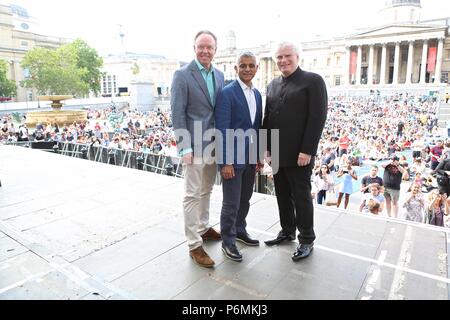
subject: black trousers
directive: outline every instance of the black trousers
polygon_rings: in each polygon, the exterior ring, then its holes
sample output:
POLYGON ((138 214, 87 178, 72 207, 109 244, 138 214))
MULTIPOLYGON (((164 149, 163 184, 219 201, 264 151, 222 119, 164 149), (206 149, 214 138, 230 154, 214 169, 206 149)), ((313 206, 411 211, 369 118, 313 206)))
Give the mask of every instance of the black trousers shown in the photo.
POLYGON ((280 168, 278 172, 274 177, 275 189, 277 198, 281 228, 284 235, 294 234, 297 228, 299 232, 298 239, 300 244, 311 244, 316 238, 314 231, 314 208, 311 193, 311 177, 313 165, 305 167, 286 167, 280 168))

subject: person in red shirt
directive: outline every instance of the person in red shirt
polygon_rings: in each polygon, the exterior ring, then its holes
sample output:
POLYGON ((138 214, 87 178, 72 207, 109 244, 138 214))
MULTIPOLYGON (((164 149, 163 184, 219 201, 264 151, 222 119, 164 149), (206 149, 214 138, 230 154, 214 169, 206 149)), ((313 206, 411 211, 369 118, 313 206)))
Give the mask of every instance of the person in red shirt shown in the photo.
POLYGON ((343 154, 348 154, 348 151, 350 143, 351 142, 346 131, 343 131, 341 136, 339 140, 339 154, 340 158, 343 154))

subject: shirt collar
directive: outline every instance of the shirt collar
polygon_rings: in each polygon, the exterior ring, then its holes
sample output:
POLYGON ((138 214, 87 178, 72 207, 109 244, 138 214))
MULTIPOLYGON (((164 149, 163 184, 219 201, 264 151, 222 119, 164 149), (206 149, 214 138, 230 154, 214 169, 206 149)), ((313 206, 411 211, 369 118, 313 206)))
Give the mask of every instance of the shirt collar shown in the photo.
POLYGON ((198 67, 200 71, 212 72, 214 71, 214 67, 212 63, 211 64, 211 68, 212 69, 208 70, 195 58, 195 63, 196 61, 197 67, 198 67))
POLYGON ((237 80, 241 87, 244 91, 247 89, 253 90, 253 85, 252 83, 250 87, 248 86, 238 77, 237 80))

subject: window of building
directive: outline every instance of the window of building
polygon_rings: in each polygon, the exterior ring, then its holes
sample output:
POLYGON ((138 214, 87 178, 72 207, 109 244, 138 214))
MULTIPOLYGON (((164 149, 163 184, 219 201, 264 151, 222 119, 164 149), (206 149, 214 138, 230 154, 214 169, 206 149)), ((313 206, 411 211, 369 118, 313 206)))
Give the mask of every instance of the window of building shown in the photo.
POLYGON ((441 82, 444 83, 448 83, 449 81, 449 73, 445 72, 444 71, 441 75, 441 82))
POLYGON ((445 50, 444 59, 449 60, 450 60, 450 49, 447 49, 445 50))
POLYGON ((327 58, 327 67, 330 67, 331 65, 331 58, 327 58))
POLYGON ((364 53, 362 55, 362 63, 366 63, 367 61, 367 55, 368 54, 364 53))
POLYGON ((317 59, 314 59, 313 62, 313 66, 316 67, 317 65, 317 59))
POLYGON ((336 66, 340 66, 341 57, 339 56, 337 56, 336 59, 336 66))
POLYGON ((341 77, 339 74, 337 77, 336 75, 334 80, 335 86, 340 86, 341 84, 341 77))

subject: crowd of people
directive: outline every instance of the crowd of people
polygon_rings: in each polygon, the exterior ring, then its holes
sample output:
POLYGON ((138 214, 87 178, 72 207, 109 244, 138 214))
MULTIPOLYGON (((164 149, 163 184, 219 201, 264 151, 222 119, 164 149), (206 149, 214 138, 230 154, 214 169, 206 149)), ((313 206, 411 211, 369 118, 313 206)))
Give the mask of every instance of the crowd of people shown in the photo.
POLYGON ((176 156, 176 142, 171 125, 170 113, 158 111, 150 112, 141 112, 134 110, 126 110, 118 112, 113 106, 106 109, 89 111, 87 121, 80 123, 75 123, 61 127, 56 124, 46 123, 39 123, 32 130, 28 129, 26 123, 15 125, 12 115, 3 115, 0 134, 0 143, 11 143, 31 141, 52 141, 101 146, 112 149, 132 150, 138 152, 176 156))
POLYGON ((423 97, 407 96, 383 97, 374 95, 367 97, 350 98, 342 97, 331 98, 327 124, 320 144, 313 177, 313 195, 319 204, 340 207, 344 198, 344 209, 348 208, 351 196, 357 195, 354 208, 362 212, 436 225, 449 227, 450 219, 449 180, 444 181, 450 171, 450 163, 445 167, 450 160, 450 144, 447 138, 440 136, 436 114, 437 103, 423 97), (357 171, 364 172, 368 169, 369 173, 359 176, 357 171), (377 173, 384 170, 381 178, 377 173))
MULTIPOLYGON (((348 97, 338 96, 330 98, 327 122, 319 146, 312 182, 314 199, 318 205, 331 205, 341 208, 450 227, 449 179, 445 180, 447 170, 450 175, 450 164, 445 169, 446 159, 450 157, 450 142, 445 137, 439 138, 436 113, 437 103, 417 96, 383 97, 373 95, 366 97, 348 97), (384 168, 382 177, 376 175, 384 168), (355 198, 352 207, 350 197, 355 198), (367 174, 357 174, 369 170, 367 174)), ((27 141, 54 141, 84 144, 178 157, 170 112, 141 112, 134 110, 118 111, 112 108, 88 111, 88 121, 60 127, 56 124, 39 124, 31 130, 23 123, 14 122, 11 113, 1 116, 0 143, 13 143, 27 141)))

